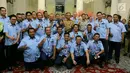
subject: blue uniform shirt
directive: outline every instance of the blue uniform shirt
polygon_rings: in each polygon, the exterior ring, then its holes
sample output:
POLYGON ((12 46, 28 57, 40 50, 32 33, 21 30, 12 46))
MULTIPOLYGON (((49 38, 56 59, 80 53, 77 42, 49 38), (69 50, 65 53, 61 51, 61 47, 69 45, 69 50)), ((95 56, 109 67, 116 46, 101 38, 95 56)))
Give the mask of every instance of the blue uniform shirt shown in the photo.
POLYGON ((43 20, 43 23, 45 26, 46 27, 50 26, 50 20, 48 19, 43 18, 44 22, 43 20))
MULTIPOLYGON (((27 19, 23 21, 23 24, 22 29, 26 29, 30 26, 35 29, 37 28, 39 23, 35 20, 28 21, 27 19)), ((25 31, 23 35, 24 37, 28 36, 28 33, 26 32, 25 31)))
POLYGON ((108 25, 108 21, 104 19, 103 18, 101 22, 100 22, 97 20, 96 19, 95 25, 100 25, 96 28, 96 32, 100 34, 100 38, 103 39, 105 39, 107 35, 107 29, 109 28, 108 25))
POLYGON ((96 32, 97 31, 91 30, 93 31, 89 32, 86 30, 83 32, 86 33, 87 37, 87 40, 92 40, 94 35, 96 32))
POLYGON ((41 27, 37 30, 36 35, 40 37, 44 35, 45 33, 45 27, 46 27, 44 23, 44 20, 42 19, 38 20, 40 19, 37 19, 37 24, 38 22, 40 26, 41 27))
POLYGON ((79 19, 77 17, 75 20, 73 16, 71 19, 73 22, 74 20, 74 24, 78 24, 79 23, 79 19))
POLYGON ((65 56, 66 57, 70 54, 71 42, 67 41, 66 43, 64 39, 61 40, 63 41, 60 41, 57 45, 57 49, 63 48, 64 49, 60 51, 59 56, 65 56), (66 46, 66 48, 63 47, 66 46))
POLYGON ((104 50, 104 48, 101 41, 95 42, 94 40, 90 40, 87 44, 87 49, 85 50, 89 49, 91 54, 95 55, 96 54, 102 50, 104 50))
POLYGON ((40 42, 39 43, 45 38, 46 38, 46 40, 43 44, 42 49, 41 51, 45 53, 46 55, 50 57, 51 56, 53 55, 53 51, 54 47, 52 46, 56 46, 56 40, 54 36, 55 35, 52 35, 49 37, 48 38, 46 34, 44 35, 40 38, 40 42))
MULTIPOLYGON (((13 37, 17 39, 18 34, 20 34, 20 32, 19 27, 15 24, 16 25, 12 25, 10 22, 7 27, 7 28, 4 29, 4 32, 7 33, 8 33, 8 35, 13 37)), ((16 40, 12 40, 6 37, 5 38, 5 44, 6 46, 13 45, 13 42, 14 44, 16 40)))
POLYGON ((39 41, 39 37, 35 36, 36 37, 32 39, 28 36, 24 37, 26 38, 23 38, 18 47, 19 48, 23 46, 27 45, 27 49, 23 51, 25 52, 23 53, 24 57, 24 61, 27 62, 33 62, 37 61, 40 56, 40 52, 38 46, 39 41))
POLYGON ((53 21, 53 26, 52 24, 51 30, 52 34, 55 34, 57 32, 57 28, 56 24, 57 26, 57 21, 53 21))
POLYGON ((73 43, 72 43, 70 51, 70 53, 74 53, 74 54, 76 57, 81 56, 83 56, 85 54, 85 50, 87 50, 87 47, 85 43, 83 42, 82 41, 80 45, 76 45, 78 44, 75 42, 73 43))
POLYGON ((70 37, 71 39, 74 35, 74 38, 70 40, 72 41, 70 42, 75 42, 76 38, 76 36, 78 36, 78 35, 82 37, 83 40, 83 36, 82 32, 78 31, 77 35, 75 32, 74 34, 74 31, 71 32, 70 33, 70 37))
POLYGON ((110 30, 113 36, 113 37, 110 38, 110 41, 117 42, 121 42, 122 38, 122 32, 126 32, 125 26, 120 22, 116 23, 113 23, 113 22, 109 24, 110 30))

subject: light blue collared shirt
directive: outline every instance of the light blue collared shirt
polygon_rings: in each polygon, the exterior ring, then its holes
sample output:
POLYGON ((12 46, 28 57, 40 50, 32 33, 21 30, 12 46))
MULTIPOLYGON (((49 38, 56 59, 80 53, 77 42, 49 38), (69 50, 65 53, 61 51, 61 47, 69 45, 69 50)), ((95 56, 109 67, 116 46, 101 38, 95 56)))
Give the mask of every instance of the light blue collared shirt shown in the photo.
POLYGON ((94 40, 90 40, 87 44, 87 49, 85 50, 88 50, 89 49, 91 54, 95 55, 96 54, 98 53, 102 50, 104 50, 104 48, 101 41, 95 42, 94 40))
MULTIPOLYGON (((38 28, 38 24, 39 24, 36 20, 32 20, 28 21, 27 19, 23 21, 23 24, 22 29, 26 29, 30 26, 35 29, 38 28)), ((28 34, 29 33, 25 32, 23 33, 23 37, 29 36, 28 35, 28 34)))
POLYGON ((71 53, 75 53, 73 54, 78 57, 79 56, 83 56, 85 54, 85 50, 87 50, 87 47, 85 43, 83 42, 82 41, 80 45, 76 45, 78 44, 75 42, 73 43, 72 43, 70 51, 71 53))
POLYGON ((27 49, 23 51, 25 52, 23 53, 24 57, 24 61, 27 62, 34 62, 38 60, 40 56, 40 52, 38 46, 39 41, 39 37, 35 36, 36 37, 32 39, 28 36, 27 36, 23 38, 18 47, 19 48, 23 46, 27 45, 27 49))
POLYGON ((85 30, 84 33, 86 33, 87 37, 87 40, 92 40, 94 35, 96 32, 97 31, 92 30, 89 34, 88 30, 85 30))
POLYGON ((45 53, 48 57, 49 55, 49 57, 53 55, 53 50, 55 45, 56 47, 56 40, 54 35, 52 35, 49 37, 48 38, 46 34, 42 36, 39 43, 45 38, 46 38, 46 40, 43 45, 41 51, 45 53))
POLYGON ((23 24, 23 22, 19 22, 19 24, 17 21, 16 25, 18 26, 20 33, 20 42, 23 38, 22 37, 22 32, 21 32, 23 24))
POLYGON ((44 22, 43 20, 43 23, 45 26, 46 27, 50 26, 50 20, 48 19, 43 18, 44 22))
POLYGON ((107 29, 109 28, 108 25, 109 24, 107 20, 103 19, 102 20, 100 23, 97 19, 95 22, 95 26, 97 24, 100 26, 96 28, 96 32, 100 34, 100 38, 103 39, 105 39, 107 35, 107 29))
POLYGON ((44 23, 44 20, 42 19, 38 20, 40 19, 35 20, 37 21, 38 24, 39 22, 40 28, 39 27, 36 33, 36 35, 40 37, 44 35, 45 33, 45 27, 46 27, 44 23))
POLYGON ((71 19, 73 22, 74 20, 74 24, 78 24, 79 22, 79 18, 78 20, 77 16, 75 20, 73 16, 71 19))
POLYGON ((73 42, 77 41, 76 40, 76 36, 79 36, 77 35, 81 36, 82 40, 83 39, 83 35, 82 32, 78 31, 78 33, 74 33, 74 31, 70 32, 70 37, 71 39, 74 35, 74 38, 70 40, 73 42))
MULTIPOLYGON (((4 33, 8 33, 8 35, 13 37, 17 39, 18 35, 20 32, 19 27, 15 24, 16 25, 12 25, 10 22, 7 27, 7 28, 4 29, 4 33)), ((13 42, 14 44, 16 40, 12 40, 6 37, 5 38, 5 44, 6 46, 13 45, 13 42)))
POLYGON ((55 25, 57 25, 57 21, 53 21, 53 24, 51 28, 51 31, 53 35, 56 34, 57 30, 57 26, 55 25))
POLYGON ((66 43, 64 39, 63 39, 58 43, 56 48, 59 49, 63 48, 64 49, 60 51, 59 56, 65 56, 66 57, 70 54, 71 42, 67 41, 66 43), (64 48, 65 45, 67 48, 64 48))
POLYGON ((125 26, 120 22, 116 23, 113 22, 109 24, 110 30, 113 36, 113 37, 110 38, 110 41, 117 42, 121 42, 122 38, 122 33, 125 32, 126 32, 125 26))

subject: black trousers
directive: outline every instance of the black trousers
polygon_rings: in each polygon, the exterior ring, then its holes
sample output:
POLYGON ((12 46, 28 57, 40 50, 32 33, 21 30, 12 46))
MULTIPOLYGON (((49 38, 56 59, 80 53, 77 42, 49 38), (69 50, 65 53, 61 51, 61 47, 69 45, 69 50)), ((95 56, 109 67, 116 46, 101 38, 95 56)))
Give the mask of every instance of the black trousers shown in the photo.
POLYGON ((113 50, 115 49, 115 60, 119 60, 120 56, 121 43, 122 42, 116 42, 110 41, 109 46, 109 59, 112 59, 113 50))
POLYGON ((34 69, 41 68, 42 64, 41 66, 41 62, 40 59, 35 62, 24 62, 25 69, 26 71, 30 71, 34 69))
MULTIPOLYGON (((86 64, 86 59, 87 61, 86 56, 78 56, 80 57, 75 57, 75 61, 77 62, 77 65, 81 65, 80 64, 84 67, 88 66, 86 64)), ((72 58, 68 61, 70 61, 70 69, 74 66, 73 63, 72 58)))
POLYGON ((13 44, 15 45, 7 46, 6 47, 6 55, 8 67, 10 67, 16 65, 17 53, 17 44, 13 44))
POLYGON ((71 56, 68 57, 65 63, 62 62, 65 57, 66 56, 59 56, 59 55, 56 57, 55 64, 61 66, 59 65, 63 65, 67 67, 67 69, 71 69, 72 68, 71 63, 72 65, 71 56))
POLYGON ((104 49, 105 57, 105 61, 109 60, 108 59, 108 50, 109 52, 108 45, 108 40, 104 39, 100 39, 101 43, 102 42, 104 49))
POLYGON ((6 64, 5 53, 5 49, 3 48, 5 48, 3 43, 0 43, 0 71, 6 68, 6 64))
POLYGON ((128 40, 128 53, 130 53, 130 37, 128 40))

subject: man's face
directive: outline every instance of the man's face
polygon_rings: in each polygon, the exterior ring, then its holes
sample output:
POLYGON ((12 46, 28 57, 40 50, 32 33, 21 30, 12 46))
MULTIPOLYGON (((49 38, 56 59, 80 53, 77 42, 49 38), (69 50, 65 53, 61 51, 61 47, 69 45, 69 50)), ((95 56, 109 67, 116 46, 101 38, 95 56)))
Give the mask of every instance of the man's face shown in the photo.
POLYGON ((87 26, 87 30, 90 32, 92 30, 92 26, 87 26))
POLYGON ((67 19, 70 19, 71 18, 71 14, 69 13, 67 13, 66 16, 67 19))
POLYGON ((17 19, 15 18, 17 17, 12 17, 10 20, 11 24, 15 24, 17 19))
POLYGON ((120 21, 119 20, 119 19, 117 15, 114 15, 113 18, 114 22, 120 21))
POLYGON ((40 13, 38 13, 37 16, 38 19, 42 19, 43 15, 40 13))
POLYGON ((69 39, 69 34, 65 34, 64 37, 67 42, 69 39))
POLYGON ((106 19, 106 15, 103 14, 102 16, 105 20, 106 19))
POLYGON ((0 13, 2 16, 6 16, 6 9, 2 8, 0 12, 0 13))
POLYGON ((52 14, 50 14, 49 18, 50 20, 54 20, 54 15, 52 14))
POLYGON ((100 13, 98 13, 97 16, 98 19, 102 19, 102 14, 100 13))
POLYGON ((77 14, 75 13, 74 12, 73 17, 75 17, 76 19, 77 14))
POLYGON ((82 15, 82 19, 86 19, 86 15, 82 15))
POLYGON ((57 31, 59 34, 62 34, 62 28, 58 28, 57 31))
POLYGON ((99 35, 95 35, 94 38, 95 41, 98 41, 100 37, 99 35))
POLYGON ((60 15, 56 15, 56 19, 60 19, 60 15))
POLYGON ((82 40, 82 38, 81 37, 77 37, 76 40, 77 44, 80 44, 82 40))
POLYGON ((46 34, 49 35, 51 34, 51 28, 46 28, 46 34))
POLYGON ((107 18, 109 22, 112 22, 112 17, 109 17, 107 18))
POLYGON ((78 26, 76 24, 74 27, 74 31, 78 31, 78 26))
POLYGON ((20 21, 21 23, 22 19, 22 15, 17 15, 17 21, 20 21))
POLYGON ((125 24, 126 24, 126 20, 124 19, 122 19, 122 23, 125 24))
POLYGON ((35 32, 34 29, 30 29, 29 31, 29 35, 30 37, 34 37, 35 36, 35 32))
POLYGON ((34 12, 33 11, 32 16, 35 20, 37 17, 36 18, 36 13, 34 12))
POLYGON ((49 13, 45 12, 44 17, 48 18, 48 14, 49 13))
POLYGON ((26 17, 27 17, 27 19, 31 20, 32 19, 32 15, 28 13, 26 17))
POLYGON ((23 21, 25 19, 25 15, 23 13, 22 18, 23 21))

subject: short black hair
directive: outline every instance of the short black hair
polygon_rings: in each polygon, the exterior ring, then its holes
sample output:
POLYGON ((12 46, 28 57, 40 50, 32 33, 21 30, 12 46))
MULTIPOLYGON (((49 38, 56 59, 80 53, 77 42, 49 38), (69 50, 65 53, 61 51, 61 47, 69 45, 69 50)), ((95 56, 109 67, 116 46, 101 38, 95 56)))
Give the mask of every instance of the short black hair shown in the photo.
POLYGON ((119 20, 120 22, 121 20, 121 16, 119 14, 115 14, 112 16, 117 16, 119 20))
POLYGON ((79 25, 78 24, 74 24, 73 26, 73 30, 75 26, 78 26, 78 31, 79 29, 79 25))
POLYGON ((80 16, 87 15, 85 13, 81 13, 83 14, 80 16))
POLYGON ((87 27, 89 26, 93 26, 90 24, 88 24, 87 27))
POLYGON ((66 16, 68 14, 72 15, 71 14, 70 12, 66 12, 66 16))
POLYGON ((57 30, 60 28, 63 29, 61 28, 63 27, 59 26, 58 25, 57 30))
POLYGON ((94 36, 99 35, 100 37, 100 34, 99 33, 95 33, 94 36))
POLYGON ((45 32, 47 28, 48 28, 52 29, 49 27, 45 27, 45 32))
POLYGON ((21 13, 17 13, 16 15, 23 15, 21 13))
POLYGON ((29 10, 27 13, 26 11, 26 17, 29 13, 31 16, 32 14, 29 10))
POLYGON ((111 15, 107 15, 107 19, 109 17, 113 17, 111 15))
POLYGON ((44 11, 43 14, 44 14, 48 11, 44 11))
POLYGON ((60 15, 58 12, 56 15, 55 13, 55 16, 60 15))
POLYGON ((101 14, 103 13, 99 11, 98 13, 97 11, 97 14, 101 14))
POLYGON ((78 36, 77 34, 76 39, 80 37, 82 40, 82 38, 79 34, 78 36))
POLYGON ((32 13, 36 13, 36 11, 32 11, 32 13))
POLYGON ((41 12, 37 12, 36 15, 40 14, 38 13, 43 14, 41 12))
POLYGON ((70 35, 67 31, 66 33, 65 31, 64 36, 68 34, 69 35, 70 35))
POLYGON ((0 11, 3 9, 7 9, 4 7, 0 7, 0 11))
POLYGON ((103 13, 101 14, 106 16, 106 13, 103 13))
POLYGON ((35 29, 33 28, 28 28, 27 32, 28 30, 28 35, 29 33, 30 30, 34 30, 35 32, 35 29))
POLYGON ((8 17, 11 19, 13 17, 17 18, 16 15, 13 14, 8 17))

